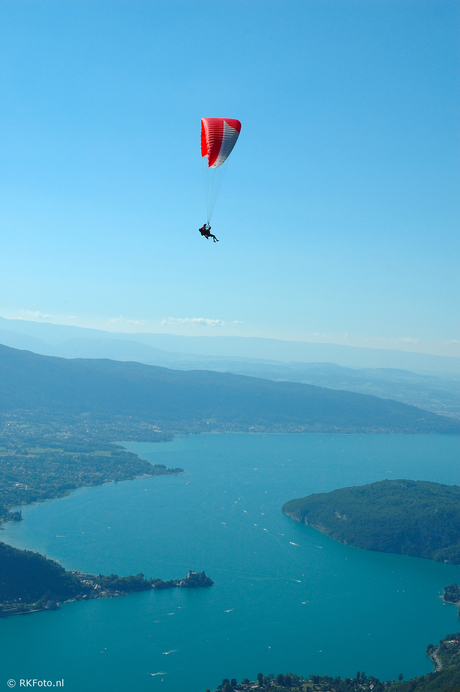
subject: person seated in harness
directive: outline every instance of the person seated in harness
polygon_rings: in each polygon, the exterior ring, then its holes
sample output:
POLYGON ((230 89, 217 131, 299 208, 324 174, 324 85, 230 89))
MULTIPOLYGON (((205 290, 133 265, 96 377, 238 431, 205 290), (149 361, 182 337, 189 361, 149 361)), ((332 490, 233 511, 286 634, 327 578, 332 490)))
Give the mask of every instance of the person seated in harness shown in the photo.
POLYGON ((210 233, 211 227, 209 224, 205 223, 199 230, 202 236, 206 238, 206 239, 213 238, 213 242, 219 242, 215 235, 214 235, 210 233))

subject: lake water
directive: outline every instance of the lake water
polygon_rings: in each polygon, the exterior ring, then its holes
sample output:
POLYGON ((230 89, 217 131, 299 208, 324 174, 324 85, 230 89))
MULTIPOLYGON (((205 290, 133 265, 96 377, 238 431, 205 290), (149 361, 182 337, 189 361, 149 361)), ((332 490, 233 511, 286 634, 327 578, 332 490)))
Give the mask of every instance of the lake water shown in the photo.
POLYGON ((219 684, 223 677, 254 678, 258 672, 353 676, 358 669, 383 679, 394 679, 401 671, 406 678, 433 670, 424 648, 460 628, 455 606, 443 606, 439 597, 445 584, 460 580, 460 568, 419 559, 363 551, 336 543, 310 528, 290 520, 279 510, 287 499, 388 478, 406 478, 460 484, 460 437, 450 436, 257 435, 253 434, 184 436, 162 444, 130 443, 125 446, 151 462, 183 467, 187 473, 179 476, 149 478, 79 490, 65 498, 25 508, 25 522, 7 525, 1 539, 20 547, 37 550, 61 562, 66 568, 98 573, 143 574, 166 579, 185 576, 189 569, 204 570, 216 581, 212 588, 197 590, 176 589, 63 605, 60 610, 0 620, 0 680, 37 678, 64 681, 69 691, 108 692, 160 690, 202 692, 219 684))

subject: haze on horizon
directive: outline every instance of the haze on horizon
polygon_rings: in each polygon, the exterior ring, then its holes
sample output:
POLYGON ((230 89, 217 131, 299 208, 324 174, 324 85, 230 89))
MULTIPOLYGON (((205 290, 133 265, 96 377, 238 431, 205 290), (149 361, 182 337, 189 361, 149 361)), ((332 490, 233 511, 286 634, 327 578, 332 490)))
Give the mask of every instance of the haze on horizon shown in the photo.
POLYGON ((460 356, 459 317, 459 160, 458 139, 460 6, 450 1, 325 2, 321 0, 261 3, 83 1, 76 3, 4 1, 1 11, 3 169, 0 174, 1 196, 0 315, 6 318, 66 324, 123 332, 163 332, 171 334, 257 336, 460 356), (212 223, 220 244, 205 243, 197 232, 205 213, 199 146, 200 117, 230 116, 242 121, 242 133, 231 159, 212 223))

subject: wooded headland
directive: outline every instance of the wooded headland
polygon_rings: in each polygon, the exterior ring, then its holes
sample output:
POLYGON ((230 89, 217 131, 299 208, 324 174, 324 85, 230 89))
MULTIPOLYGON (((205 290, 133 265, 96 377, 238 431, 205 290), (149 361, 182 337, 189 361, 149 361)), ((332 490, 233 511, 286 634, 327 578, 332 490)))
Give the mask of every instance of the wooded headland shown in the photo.
POLYGON ((460 487, 424 481, 400 480, 384 480, 367 485, 340 489, 327 493, 313 494, 303 498, 291 500, 283 505, 282 510, 293 519, 307 524, 340 542, 363 549, 421 557, 460 565, 460 487))

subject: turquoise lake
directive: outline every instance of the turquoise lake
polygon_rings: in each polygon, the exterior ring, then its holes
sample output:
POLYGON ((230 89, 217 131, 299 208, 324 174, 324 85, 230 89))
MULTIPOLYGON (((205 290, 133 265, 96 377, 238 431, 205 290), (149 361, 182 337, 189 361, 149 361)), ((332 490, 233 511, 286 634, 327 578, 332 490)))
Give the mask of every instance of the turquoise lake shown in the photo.
POLYGON ((425 646, 460 628, 456 607, 441 604, 442 586, 460 579, 460 568, 420 559, 364 551, 336 543, 312 529, 291 520, 280 512, 283 502, 312 493, 389 478, 406 478, 460 485, 460 437, 446 436, 208 434, 179 437, 167 444, 130 443, 125 446, 151 462, 184 467, 184 475, 143 479, 79 490, 62 499, 25 508, 23 523, 7 525, 0 538, 18 547, 34 549, 62 562, 66 568, 98 573, 136 574, 165 579, 184 576, 189 569, 204 570, 216 581, 211 589, 152 591, 119 598, 64 604, 59 610, 0 620, 0 686, 10 679, 64 679, 67 691, 110 692, 154 690, 203 692, 216 687, 224 677, 253 678, 260 672, 354 676, 358 669, 382 679, 395 679, 400 672, 407 678, 433 670, 425 646))

